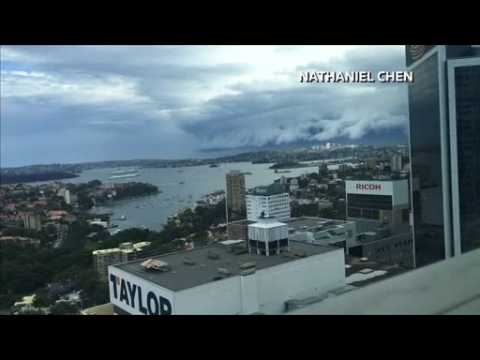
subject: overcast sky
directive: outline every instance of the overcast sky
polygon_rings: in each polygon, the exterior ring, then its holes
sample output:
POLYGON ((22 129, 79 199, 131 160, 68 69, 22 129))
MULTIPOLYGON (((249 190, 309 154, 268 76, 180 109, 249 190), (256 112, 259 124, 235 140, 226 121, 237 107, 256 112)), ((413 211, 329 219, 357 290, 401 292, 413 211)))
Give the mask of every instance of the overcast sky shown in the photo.
POLYGON ((307 141, 326 141, 343 136, 357 143, 367 134, 377 134, 390 129, 405 129, 407 121, 406 84, 299 84, 300 71, 372 71, 404 69, 404 46, 1 46, 1 166, 15 166, 42 163, 142 158, 181 158, 194 156, 204 149, 248 147, 307 141))

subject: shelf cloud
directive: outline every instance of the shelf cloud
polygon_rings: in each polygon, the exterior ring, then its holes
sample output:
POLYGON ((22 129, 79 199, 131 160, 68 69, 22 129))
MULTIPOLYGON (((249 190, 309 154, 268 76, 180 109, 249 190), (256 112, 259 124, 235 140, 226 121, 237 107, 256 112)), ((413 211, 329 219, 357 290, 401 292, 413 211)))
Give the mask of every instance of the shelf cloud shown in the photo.
POLYGON ((1 159, 4 166, 24 165, 33 163, 68 162, 128 158, 165 158, 194 156, 204 149, 251 147, 312 141, 327 141, 341 137, 358 142, 366 135, 374 133, 380 136, 384 130, 405 129, 407 121, 406 84, 367 83, 363 84, 299 83, 299 74, 303 71, 389 71, 404 70, 403 46, 117 46, 2 46, 0 54, 1 68, 1 159))

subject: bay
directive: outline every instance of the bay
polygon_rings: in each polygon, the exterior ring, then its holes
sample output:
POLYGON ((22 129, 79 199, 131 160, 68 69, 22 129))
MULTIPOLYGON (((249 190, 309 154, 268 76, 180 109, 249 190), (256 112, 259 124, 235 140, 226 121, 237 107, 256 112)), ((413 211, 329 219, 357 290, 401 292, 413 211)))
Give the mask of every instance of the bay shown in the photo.
POLYGON ((114 169, 95 169, 83 171, 78 178, 68 180, 63 182, 80 183, 98 179, 104 184, 128 182, 146 182, 157 186, 162 193, 149 196, 114 201, 106 206, 95 208, 95 212, 113 211, 112 224, 118 225, 119 230, 131 227, 139 227, 144 226, 152 230, 161 230, 169 217, 184 208, 191 207, 204 196, 215 191, 225 190, 226 184, 225 174, 231 170, 238 170, 251 173, 251 175, 244 175, 247 189, 258 186, 271 184, 275 180, 283 176, 293 177, 318 171, 318 167, 310 167, 290 169, 288 173, 276 173, 269 167, 273 164, 253 164, 248 162, 220 163, 218 167, 199 166, 176 168, 146 168, 138 169, 139 176, 133 178, 117 179, 113 180, 109 179, 114 169), (118 220, 123 214, 127 218, 124 220, 118 220))

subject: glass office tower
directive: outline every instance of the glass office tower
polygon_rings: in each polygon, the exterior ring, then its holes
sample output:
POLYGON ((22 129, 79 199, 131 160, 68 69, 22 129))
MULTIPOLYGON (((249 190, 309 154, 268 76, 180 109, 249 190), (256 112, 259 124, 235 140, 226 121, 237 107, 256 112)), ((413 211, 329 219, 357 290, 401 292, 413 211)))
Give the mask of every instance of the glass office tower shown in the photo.
POLYGON ((453 234, 456 252, 465 252, 480 247, 480 57, 473 58, 457 59, 448 62, 449 104, 449 112, 451 139, 452 185, 452 212, 453 234))
POLYGON ((479 216, 480 192, 480 119, 479 114, 480 98, 478 70, 479 50, 472 46, 410 45, 406 47, 406 61, 408 70, 414 72, 414 82, 408 85, 411 174, 411 192, 413 219, 414 257, 416 266, 423 266, 453 256, 480 246, 476 239, 480 238, 479 216))

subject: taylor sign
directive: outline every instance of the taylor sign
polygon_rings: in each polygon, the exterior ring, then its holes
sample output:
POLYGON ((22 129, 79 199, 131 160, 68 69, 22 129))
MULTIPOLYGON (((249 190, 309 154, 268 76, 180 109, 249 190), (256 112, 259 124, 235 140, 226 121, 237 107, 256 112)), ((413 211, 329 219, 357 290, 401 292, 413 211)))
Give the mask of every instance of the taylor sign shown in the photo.
POLYGON ((114 304, 118 306, 132 314, 157 315, 168 315, 172 314, 172 305, 169 299, 161 295, 153 288, 133 279, 127 279, 122 277, 117 274, 109 273, 110 289, 110 301, 114 304))

